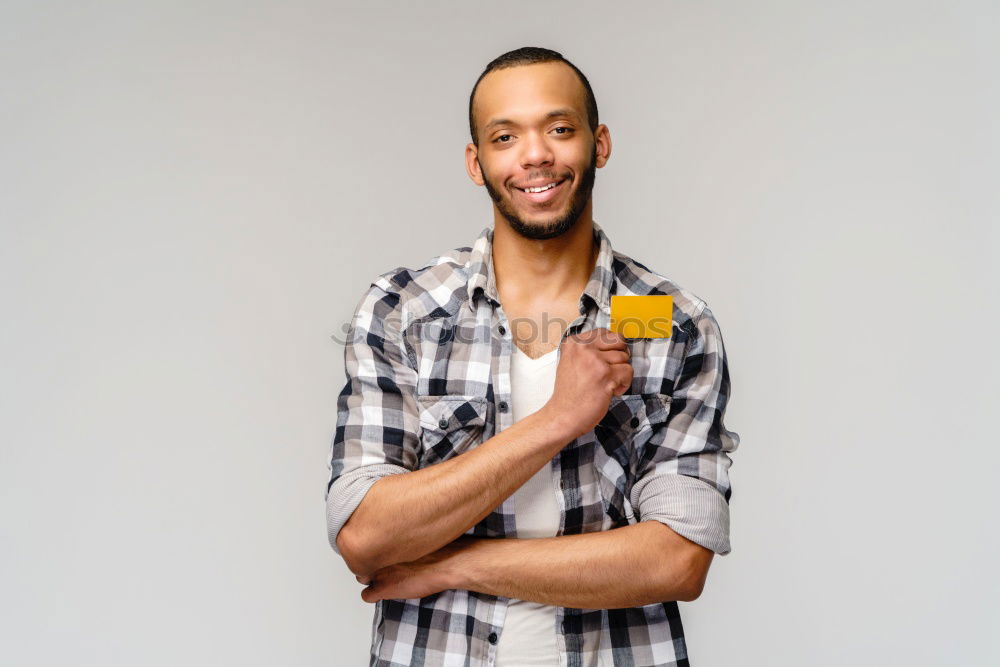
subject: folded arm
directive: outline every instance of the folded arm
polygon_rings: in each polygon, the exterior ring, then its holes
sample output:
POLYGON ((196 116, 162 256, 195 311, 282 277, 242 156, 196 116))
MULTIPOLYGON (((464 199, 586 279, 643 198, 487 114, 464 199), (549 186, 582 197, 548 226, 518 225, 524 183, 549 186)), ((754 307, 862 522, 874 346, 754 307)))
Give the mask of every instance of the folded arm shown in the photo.
POLYGON ((660 522, 649 521, 608 531, 537 539, 479 539, 455 559, 456 587, 480 592, 567 607, 601 609, 633 607, 671 600, 694 600, 701 594, 713 552, 682 537, 660 522))
POLYGON ((386 565, 412 560, 434 551, 456 539, 482 520, 548 462, 565 443, 551 420, 537 412, 462 455, 425 468, 402 474, 386 476, 376 481, 339 534, 337 545, 350 569, 356 574, 366 574, 386 565))
POLYGON ((401 320, 398 311, 399 296, 373 284, 357 308, 345 348, 345 370, 348 380, 338 399, 338 423, 330 458, 331 475, 327 493, 328 539, 355 575, 367 576, 385 565, 416 560, 454 541, 488 515, 574 438, 564 418, 545 409, 525 418, 463 455, 417 470, 420 425, 415 401, 417 373, 410 365, 399 332, 390 327, 401 320))
POLYGON ((626 608, 673 600, 691 601, 697 598, 703 590, 713 552, 680 536, 660 521, 648 521, 604 532, 531 539, 497 539, 462 537, 439 551, 412 562, 391 565, 375 571, 371 577, 358 576, 360 583, 369 584, 360 594, 365 602, 375 602, 381 599, 411 599, 424 597, 448 589, 460 589, 560 606, 587 609, 626 608))

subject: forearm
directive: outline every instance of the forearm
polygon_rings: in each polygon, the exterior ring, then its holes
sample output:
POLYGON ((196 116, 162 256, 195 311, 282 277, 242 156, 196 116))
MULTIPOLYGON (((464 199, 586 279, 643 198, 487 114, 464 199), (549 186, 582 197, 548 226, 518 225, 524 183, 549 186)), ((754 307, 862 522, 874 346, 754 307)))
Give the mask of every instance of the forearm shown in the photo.
POLYGON ((338 543, 348 565, 356 574, 365 575, 387 565, 415 560, 452 542, 484 518, 541 468, 570 440, 563 423, 542 410, 523 419, 466 453, 434 465, 407 473, 384 477, 374 484, 341 531, 338 543))
POLYGON ((478 539, 447 562, 447 573, 451 587, 565 607, 592 609, 625 608, 672 600, 693 600, 700 594, 711 552, 674 533, 670 528, 657 521, 647 521, 609 531, 538 539, 478 539))

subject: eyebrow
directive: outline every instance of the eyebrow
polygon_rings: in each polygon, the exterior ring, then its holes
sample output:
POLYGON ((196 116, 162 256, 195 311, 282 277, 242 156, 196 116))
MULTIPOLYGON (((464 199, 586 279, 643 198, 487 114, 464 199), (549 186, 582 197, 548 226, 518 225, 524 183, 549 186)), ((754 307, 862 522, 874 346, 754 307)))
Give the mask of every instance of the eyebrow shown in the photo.
MULTIPOLYGON (((578 115, 576 111, 570 108, 559 108, 548 112, 545 116, 545 120, 557 117, 577 117, 578 115)), ((492 119, 485 127, 485 131, 489 131, 491 128, 502 125, 507 125, 516 126, 519 124, 509 118, 492 119)))

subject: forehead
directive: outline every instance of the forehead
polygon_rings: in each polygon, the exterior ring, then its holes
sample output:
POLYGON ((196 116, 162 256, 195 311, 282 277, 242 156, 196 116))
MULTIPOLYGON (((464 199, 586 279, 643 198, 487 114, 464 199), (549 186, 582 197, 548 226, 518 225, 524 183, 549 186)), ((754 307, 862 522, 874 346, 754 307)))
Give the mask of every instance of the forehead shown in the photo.
POLYGON ((519 122, 529 123, 541 118, 554 108, 571 108, 577 111, 582 122, 586 119, 585 91, 582 83, 574 71, 563 62, 546 62, 491 71, 481 80, 476 91, 473 108, 477 126, 483 128, 492 120, 504 118, 519 122))

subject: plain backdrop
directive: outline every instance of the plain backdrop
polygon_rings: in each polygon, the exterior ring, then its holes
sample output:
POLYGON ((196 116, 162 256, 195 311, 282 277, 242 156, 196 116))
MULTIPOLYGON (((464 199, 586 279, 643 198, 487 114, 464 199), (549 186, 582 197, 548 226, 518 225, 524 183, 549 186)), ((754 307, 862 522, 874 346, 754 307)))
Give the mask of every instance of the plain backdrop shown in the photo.
POLYGON ((367 664, 373 606, 360 601, 360 586, 327 543, 323 501, 338 392, 343 385, 343 348, 335 340, 373 277, 471 242, 492 220, 490 199, 466 176, 467 96, 489 59, 529 44, 559 50, 588 75, 614 144, 610 163, 597 172, 593 216, 620 249, 706 300, 722 326, 734 389, 725 422, 741 436, 732 471, 732 554, 714 559, 703 596, 681 607, 692 665, 713 666, 1000 665, 997 511, 997 274, 1000 163, 998 9, 996 2, 364 2, 6 2, 0 8, 0 319, 0 663, 14 666, 310 666, 367 664))

